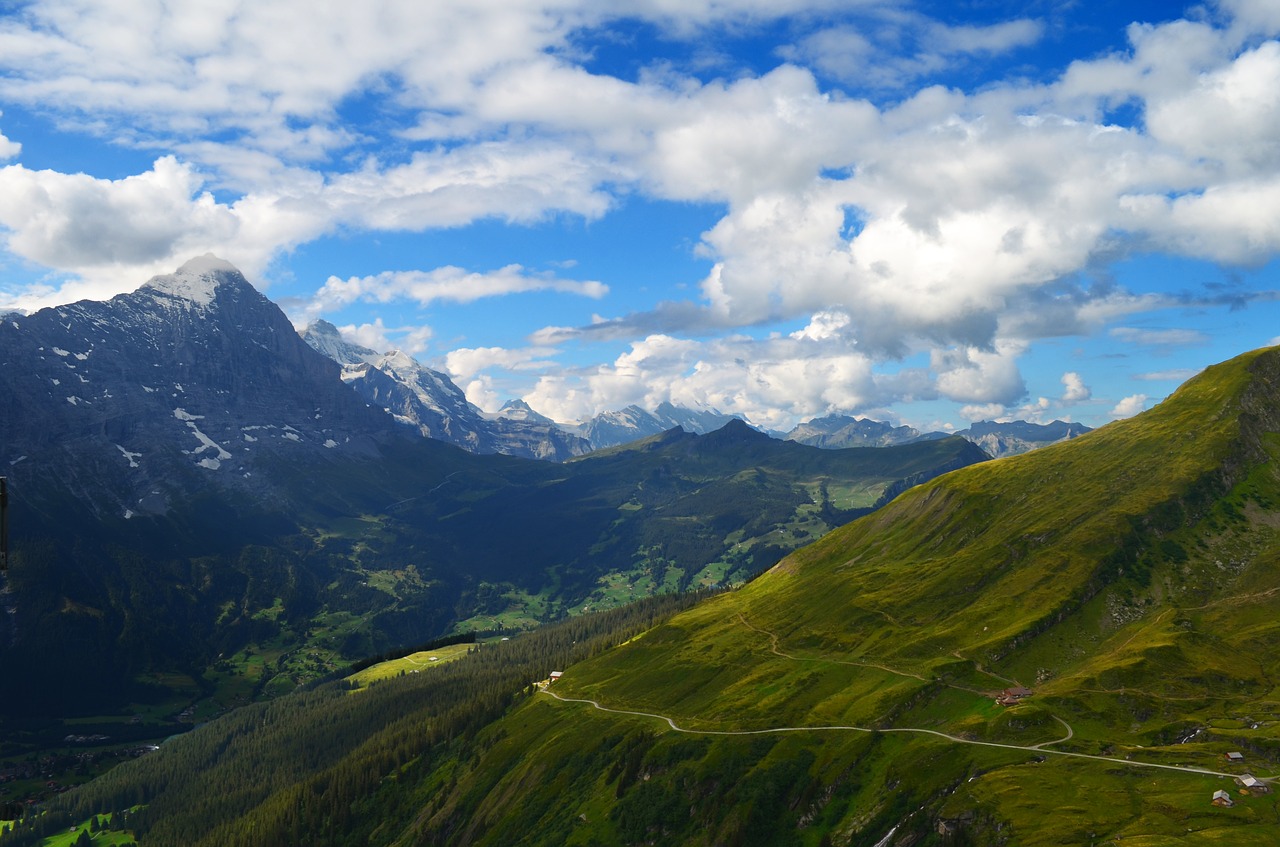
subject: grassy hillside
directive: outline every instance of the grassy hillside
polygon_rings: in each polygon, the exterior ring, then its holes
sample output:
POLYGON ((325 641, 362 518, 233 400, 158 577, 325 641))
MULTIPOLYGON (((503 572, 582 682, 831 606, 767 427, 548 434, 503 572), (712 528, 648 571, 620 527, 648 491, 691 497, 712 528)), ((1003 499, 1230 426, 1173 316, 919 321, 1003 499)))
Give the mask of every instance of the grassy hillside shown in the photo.
MULTIPOLYGON (((544 697, 503 723, 498 747, 554 770, 567 749, 609 732, 646 732, 650 745, 637 766, 651 775, 642 789, 599 779, 536 822, 477 797, 504 797, 532 784, 527 766, 493 770, 480 763, 456 793, 479 804, 467 817, 481 843, 500 843, 510 821, 539 830, 558 820, 566 843, 711 843, 758 836, 742 786, 756 778, 774 785, 777 842, 873 843, 899 825, 898 838, 952 828, 979 843, 1046 844, 1117 840, 1127 843, 1278 843, 1275 795, 1242 798, 1224 776, 1141 767, 1142 762, 1268 776, 1280 772, 1280 613, 1280 477, 1277 473, 1280 353, 1268 350, 1208 370, 1154 410, 1056 447, 959 471, 909 492, 887 507, 792 555, 755 583, 701 605, 632 643, 573 670, 557 685, 561 696, 597 700, 605 707, 668 716, 683 728, 715 733, 834 726, 867 728, 744 736, 680 735, 657 719, 612 714, 544 697), (629 818, 633 795, 695 812, 640 824, 629 818), (1035 691, 1016 707, 995 706, 992 694, 1018 683, 1035 691), (745 756, 731 788, 716 774, 718 761, 745 756), (1040 749, 985 747, 901 729, 927 729, 964 739, 1040 749), (1215 789, 1230 788, 1238 803, 1229 810, 1208 805, 1215 789), (1244 751, 1245 765, 1227 765, 1223 753, 1244 751), (728 790, 726 813, 705 799, 728 790), (799 761, 803 771, 783 778, 774 771, 799 761)), ((455 827, 457 819, 441 813, 438 826, 455 827)))
MULTIPOLYGON (((745 845, 1106 844, 1280 844, 1277 794, 1242 794, 1232 776, 1280 774, 1280 396, 1280 351, 1268 349, 1209 369, 1151 412, 1035 453, 965 468, 910 490, 887 506, 792 554, 753 583, 714 597, 567 670, 564 678, 538 693, 511 700, 504 716, 457 734, 406 742, 394 764, 368 770, 357 797, 310 814, 311 795, 282 791, 244 812, 233 829, 208 830, 207 843, 254 844, 253 827, 292 827, 310 843, 348 844, 745 845), (1007 706, 994 702, 1004 689, 1033 692, 1007 706), (1229 791, 1231 808, 1210 805, 1215 790, 1229 791)), ((199 829, 159 780, 122 776, 110 796, 172 810, 174 831, 199 829)), ((270 749, 278 735, 252 722, 199 742, 219 751, 219 767, 236 769, 239 749, 270 749)), ((396 684, 415 685, 468 667, 462 660, 396 684)), ((157 821, 142 843, 167 843, 157 821)), ((306 788, 322 800, 334 794, 327 783, 306 788)), ((166 760, 158 757, 136 773, 159 773, 166 760)), ((76 819, 99 810, 81 798, 76 819)))

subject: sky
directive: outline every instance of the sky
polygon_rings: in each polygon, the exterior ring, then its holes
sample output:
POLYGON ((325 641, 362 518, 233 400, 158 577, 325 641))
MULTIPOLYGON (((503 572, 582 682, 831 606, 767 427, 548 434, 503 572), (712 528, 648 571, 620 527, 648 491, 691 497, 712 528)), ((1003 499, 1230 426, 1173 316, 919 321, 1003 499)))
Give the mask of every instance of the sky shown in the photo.
POLYGON ((209 251, 235 264, 300 327, 324 318, 367 347, 402 350, 449 375, 486 411, 516 398, 565 423, 631 404, 715 408, 777 431, 825 414, 845 414, 941 430, 983 419, 1072 420, 1095 426, 1148 409, 1205 366, 1278 340, 1280 308, 1280 1, 1094 3, 1045 0, 432 0, 186 0, 0 0, 0 312, 112 297, 209 251))

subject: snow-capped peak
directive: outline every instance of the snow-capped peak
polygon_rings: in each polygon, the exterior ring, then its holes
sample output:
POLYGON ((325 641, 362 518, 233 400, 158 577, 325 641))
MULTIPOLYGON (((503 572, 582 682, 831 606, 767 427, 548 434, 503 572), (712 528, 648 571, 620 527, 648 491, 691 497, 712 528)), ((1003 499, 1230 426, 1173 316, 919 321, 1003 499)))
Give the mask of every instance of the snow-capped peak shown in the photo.
POLYGON ((202 307, 207 307, 213 302, 217 288, 228 275, 241 276, 240 271, 232 264, 209 253, 184 263, 175 273, 156 276, 143 285, 140 290, 149 290, 191 302, 202 307))
POLYGON ((319 352, 342 365, 358 365, 375 362, 380 355, 373 349, 344 340, 338 328, 331 323, 322 319, 318 319, 308 325, 302 336, 305 342, 319 352))
POLYGON ((415 359, 399 349, 395 349, 387 352, 377 361, 376 366, 384 370, 388 368, 403 371, 411 371, 422 370, 423 366, 415 359))
POLYGON ((550 424, 554 422, 533 409, 522 399, 514 399, 507 401, 493 417, 509 420, 550 424))

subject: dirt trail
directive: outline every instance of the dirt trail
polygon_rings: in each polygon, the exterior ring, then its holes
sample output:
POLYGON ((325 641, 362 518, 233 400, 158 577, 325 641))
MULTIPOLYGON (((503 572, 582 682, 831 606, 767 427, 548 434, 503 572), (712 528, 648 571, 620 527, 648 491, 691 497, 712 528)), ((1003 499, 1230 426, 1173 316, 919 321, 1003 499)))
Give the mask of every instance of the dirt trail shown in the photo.
MULTIPOLYGON (((955 736, 934 730, 915 728, 892 728, 884 729, 838 725, 812 726, 788 726, 754 730, 703 730, 681 727, 671 717, 659 714, 610 708, 590 699, 565 697, 546 688, 540 690, 563 703, 591 705, 602 712, 655 719, 666 722, 673 731, 688 734, 710 736, 746 736, 806 732, 910 733, 929 735, 960 744, 1021 751, 1037 755, 1049 755, 1098 761, 1120 766, 1157 769, 1234 779, 1238 775, 1213 770, 1177 765, 1170 765, 1050 749, 1042 745, 1062 742, 1073 736, 1068 724, 1059 719, 1069 731, 1064 739, 1029 746, 983 741, 955 736)), ((1276 777, 1258 777, 1263 781, 1272 781, 1276 777)))

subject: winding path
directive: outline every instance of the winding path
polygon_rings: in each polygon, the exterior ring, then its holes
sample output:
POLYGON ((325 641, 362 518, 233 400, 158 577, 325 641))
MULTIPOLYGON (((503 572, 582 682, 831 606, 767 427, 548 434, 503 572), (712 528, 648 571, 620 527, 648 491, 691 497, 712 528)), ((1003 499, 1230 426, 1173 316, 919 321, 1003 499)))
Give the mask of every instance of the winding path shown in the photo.
MULTIPOLYGON (((655 719, 666 722, 674 731, 688 734, 710 736, 745 736, 808 732, 908 733, 931 735, 959 744, 1006 749, 1041 755, 1050 755, 1099 761, 1114 765, 1158 769, 1233 779, 1238 775, 1206 769, 1177 765, 1169 765, 1043 748, 1044 744, 1060 743, 1074 737, 1070 727, 1059 718, 1054 717, 1068 729, 1068 735, 1056 741, 1027 746, 967 739, 933 730, 912 728, 873 728, 837 725, 817 726, 791 726, 754 730, 700 730, 681 727, 669 716, 638 711, 617 709, 604 706, 595 700, 565 697, 542 686, 541 691, 561 702, 591 705, 602 712, 655 719)), ((1263 781, 1272 781, 1275 777, 1257 777, 1263 781)))
MULTIPOLYGON (((1156 769, 1234 779, 1237 774, 1181 765, 1170 765, 1052 749, 1048 746, 1064 743, 1074 738, 1074 731, 1066 721, 1055 715, 1049 715, 1067 731, 1063 737, 1030 745, 1020 745, 971 739, 923 728, 875 728, 839 725, 813 726, 788 726, 754 730, 704 730, 682 727, 670 716, 638 711, 609 708, 594 700, 565 697, 542 685, 538 689, 563 703, 587 704, 602 712, 654 719, 665 722, 675 732, 708 736, 746 736, 789 733, 812 732, 907 733, 935 736, 954 743, 1019 751, 1033 754, 1092 760, 1120 766, 1156 769)), ((890 673, 927 682, 932 682, 980 695, 987 693, 951 684, 878 664, 820 657, 795 656, 782 652, 777 634, 753 625, 740 613, 737 618, 746 628, 769 637, 771 653, 793 661, 824 662, 874 668, 890 673)), ((975 660, 971 660, 980 672, 999 679, 1004 678, 985 670, 975 660)), ((1273 782, 1280 777, 1256 777, 1263 782, 1273 782)), ((956 652, 958 658, 965 659, 956 652)))

